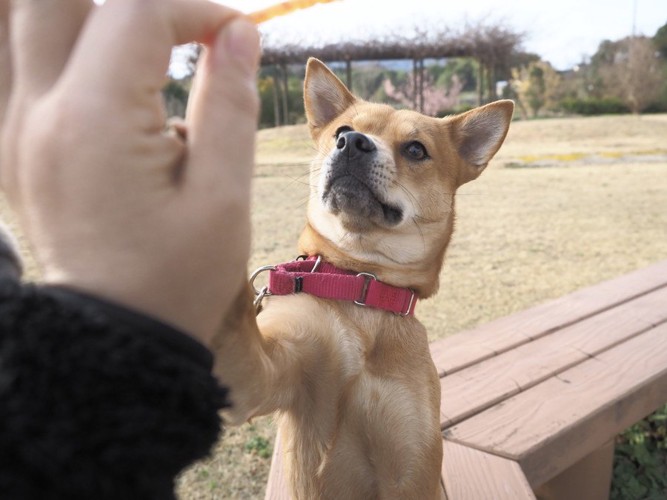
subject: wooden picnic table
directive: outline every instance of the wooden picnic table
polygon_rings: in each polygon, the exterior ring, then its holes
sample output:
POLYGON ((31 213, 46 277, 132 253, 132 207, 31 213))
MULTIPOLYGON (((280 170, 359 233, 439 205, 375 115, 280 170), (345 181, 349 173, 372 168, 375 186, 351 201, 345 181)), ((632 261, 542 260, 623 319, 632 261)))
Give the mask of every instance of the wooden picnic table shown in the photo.
POLYGON ((536 490, 541 498, 586 499, 609 498, 614 436, 667 402, 667 260, 652 266, 582 290, 431 344, 432 356, 441 375, 442 400, 441 413, 444 441, 443 480, 449 500, 508 499, 533 498, 536 490))
MULTIPOLYGON (((432 343, 431 353, 441 377, 442 402, 441 413, 444 452, 442 477, 447 500, 510 500, 539 499, 587 500, 608 499, 610 487, 614 436, 667 402, 667 264, 666 260, 649 267, 578 291, 560 298, 432 343)), ((275 453, 265 498, 273 500, 289 498, 281 472, 279 455, 275 453)))

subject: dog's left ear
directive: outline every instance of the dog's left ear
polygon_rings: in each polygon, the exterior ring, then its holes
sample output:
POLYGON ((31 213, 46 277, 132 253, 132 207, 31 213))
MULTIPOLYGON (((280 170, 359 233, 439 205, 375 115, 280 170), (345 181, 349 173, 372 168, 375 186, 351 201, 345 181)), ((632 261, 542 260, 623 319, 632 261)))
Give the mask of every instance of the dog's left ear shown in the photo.
POLYGON ((334 73, 323 63, 317 59, 310 58, 307 65, 304 86, 304 104, 307 118, 312 134, 315 134, 317 130, 327 125, 352 105, 357 100, 334 73))
POLYGON ((459 154, 468 165, 464 172, 460 172, 459 186, 478 177, 501 146, 507 134, 514 110, 514 103, 510 100, 500 100, 448 119, 453 141, 459 154))

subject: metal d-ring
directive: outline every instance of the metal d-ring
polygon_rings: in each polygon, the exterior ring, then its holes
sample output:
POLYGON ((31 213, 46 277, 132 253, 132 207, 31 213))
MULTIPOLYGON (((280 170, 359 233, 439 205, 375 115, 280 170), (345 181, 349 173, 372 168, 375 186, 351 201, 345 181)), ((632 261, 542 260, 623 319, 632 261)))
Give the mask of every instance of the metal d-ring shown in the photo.
MULTIPOLYGON (((254 282, 257 277, 262 273, 268 271, 274 271, 278 268, 272 265, 266 265, 268 266, 263 266, 255 270, 252 274, 249 279, 249 284, 253 289, 256 295, 258 295, 262 292, 259 290, 254 286, 254 282)), ((268 293, 265 293, 265 295, 271 295, 266 286, 268 293)))
POLYGON ((268 286, 265 286, 260 290, 253 302, 253 304, 256 309, 257 313, 259 313, 259 309, 261 305, 261 303, 265 296, 270 295, 272 294, 268 291, 268 286))
POLYGON ((319 254, 313 267, 310 272, 311 273, 315 273, 319 267, 322 262, 322 258, 319 254))
POLYGON ((271 294, 268 289, 268 287, 263 287, 260 291, 254 286, 254 282, 257 277, 263 272, 270 271, 274 271, 278 268, 272 265, 268 265, 259 268, 255 270, 252 274, 249 279, 249 284, 253 289, 256 297, 262 296, 262 298, 271 294))
MULTIPOLYGON (((321 256, 317 254, 317 258, 315 263, 313 267, 310 272, 311 273, 312 273, 316 272, 323 260, 321 256)), ((305 261, 307 260, 309 256, 307 255, 300 255, 294 260, 297 261, 305 261)))

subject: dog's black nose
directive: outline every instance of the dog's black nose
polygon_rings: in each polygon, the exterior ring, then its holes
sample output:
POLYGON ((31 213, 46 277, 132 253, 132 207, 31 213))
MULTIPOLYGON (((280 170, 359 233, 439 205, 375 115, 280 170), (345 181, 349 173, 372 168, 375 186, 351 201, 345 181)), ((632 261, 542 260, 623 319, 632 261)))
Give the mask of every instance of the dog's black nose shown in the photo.
POLYGON ((347 153, 351 157, 361 153, 371 153, 377 149, 374 143, 370 138, 363 134, 358 132, 349 132, 341 135, 338 139, 336 146, 343 153, 347 153))

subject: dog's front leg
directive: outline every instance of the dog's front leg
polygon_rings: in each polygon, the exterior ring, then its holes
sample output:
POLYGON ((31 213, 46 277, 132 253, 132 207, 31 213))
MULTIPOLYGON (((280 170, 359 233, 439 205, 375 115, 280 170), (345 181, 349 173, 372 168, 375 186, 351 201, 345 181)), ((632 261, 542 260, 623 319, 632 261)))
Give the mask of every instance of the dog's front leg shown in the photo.
POLYGON ((212 347, 215 357, 214 373, 222 384, 230 388, 231 409, 225 411, 225 418, 229 424, 238 425, 253 417, 289 407, 294 397, 294 391, 299 384, 300 372, 299 352, 286 337, 278 332, 260 332, 257 323, 252 291, 249 286, 244 286, 237 297, 212 343, 212 347))

